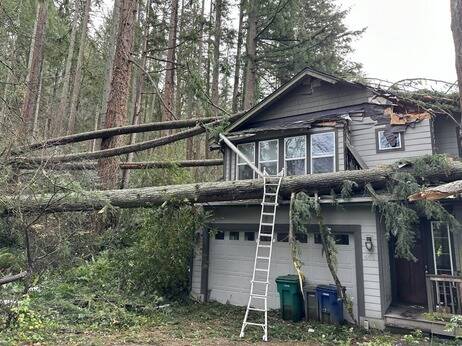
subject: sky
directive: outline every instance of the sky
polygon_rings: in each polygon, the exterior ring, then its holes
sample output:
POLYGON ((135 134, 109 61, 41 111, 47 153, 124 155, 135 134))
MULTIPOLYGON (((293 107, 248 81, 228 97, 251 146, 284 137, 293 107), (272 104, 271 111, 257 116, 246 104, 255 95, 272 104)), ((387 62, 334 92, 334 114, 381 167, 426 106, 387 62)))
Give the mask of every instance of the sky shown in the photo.
MULTIPOLYGON (((364 72, 367 77, 383 79, 392 82, 408 78, 429 78, 453 82, 457 79, 454 64, 454 49, 450 27, 450 0, 333 0, 344 9, 350 9, 346 22, 347 27, 352 30, 367 28, 365 33, 353 43, 354 51, 350 58, 354 61, 362 63, 364 72)), ((112 9, 113 0, 103 0, 103 12, 112 9)), ((234 13, 236 18, 238 12, 237 5, 239 1, 231 0, 236 6, 234 13)))
POLYGON ((352 59, 363 64, 363 69, 368 77, 384 79, 390 81, 396 81, 407 78, 428 78, 439 79, 451 82, 457 80, 454 62, 454 48, 450 26, 450 0, 337 0, 338 4, 345 8, 351 8, 345 24, 351 29, 367 28, 366 32, 354 44, 355 51, 352 55, 352 59))

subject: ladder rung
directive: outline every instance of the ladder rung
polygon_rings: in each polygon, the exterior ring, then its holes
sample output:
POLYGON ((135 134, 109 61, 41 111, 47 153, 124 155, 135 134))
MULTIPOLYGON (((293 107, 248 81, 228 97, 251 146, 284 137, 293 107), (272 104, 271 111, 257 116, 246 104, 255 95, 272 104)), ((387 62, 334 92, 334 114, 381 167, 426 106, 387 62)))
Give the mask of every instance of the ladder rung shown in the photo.
POLYGON ((261 233, 260 232, 259 237, 268 237, 272 238, 273 236, 273 234, 269 233, 261 233))
POLYGON ((259 294, 255 294, 251 293, 250 295, 252 298, 263 299, 267 299, 267 296, 259 294))
POLYGON ((278 206, 278 203, 272 202, 262 202, 261 204, 265 206, 278 206))
POLYGON ((257 245, 260 247, 266 248, 270 248, 272 246, 270 245, 257 245))
POLYGON ((265 195, 268 196, 277 196, 277 193, 273 193, 265 192, 265 195))
POLYGON ((262 215, 273 216, 276 214, 274 213, 262 212, 262 215))
POLYGON ((256 323, 250 322, 243 322, 247 325, 252 325, 256 326, 265 327, 265 324, 256 323))
POLYGON ((273 224, 274 223, 269 223, 261 222, 261 225, 264 226, 271 226, 272 228, 273 224))
POLYGON ((266 281, 252 280, 253 283, 264 284, 270 284, 268 283, 270 282, 266 281))
POLYGON ((250 307, 247 309, 254 311, 259 311, 264 312, 267 310, 259 308, 254 308, 250 307))
POLYGON ((271 258, 269 257, 261 256, 257 256, 257 259, 263 259, 268 260, 271 258))
POLYGON ((268 272, 269 270, 270 269, 256 268, 255 267, 255 271, 268 272))

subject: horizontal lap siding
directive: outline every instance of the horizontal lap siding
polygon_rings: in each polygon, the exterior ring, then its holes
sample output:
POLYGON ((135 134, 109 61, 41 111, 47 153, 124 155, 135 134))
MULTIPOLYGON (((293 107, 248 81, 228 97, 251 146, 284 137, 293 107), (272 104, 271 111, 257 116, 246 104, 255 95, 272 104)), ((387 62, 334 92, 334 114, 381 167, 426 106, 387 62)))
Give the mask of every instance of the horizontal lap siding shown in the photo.
POLYGON ((400 159, 416 157, 428 154, 432 154, 432 148, 430 126, 429 120, 424 120, 416 125, 415 128, 409 127, 404 134, 404 142, 405 150, 399 151, 381 152, 377 152, 377 142, 375 129, 380 127, 374 126, 374 121, 366 116, 361 123, 356 119, 350 123, 350 130, 351 142, 367 165, 371 168, 381 165, 390 164, 400 159))
POLYGON ((459 151, 458 142, 457 129, 453 121, 445 117, 437 117, 434 122, 434 126, 435 146, 436 153, 443 154, 448 154, 455 157, 459 157, 459 151))
POLYGON ((193 297, 200 298, 201 296, 201 276, 202 254, 202 250, 201 241, 200 241, 196 243, 194 251, 193 265, 192 272, 191 293, 193 297))
POLYGON ((314 87, 310 95, 308 87, 300 86, 294 90, 289 94, 273 104, 256 116, 259 122, 272 119, 279 118, 331 109, 339 108, 352 105, 364 103, 368 102, 369 93, 366 89, 349 86, 339 85, 331 85, 323 82, 319 87, 314 87))

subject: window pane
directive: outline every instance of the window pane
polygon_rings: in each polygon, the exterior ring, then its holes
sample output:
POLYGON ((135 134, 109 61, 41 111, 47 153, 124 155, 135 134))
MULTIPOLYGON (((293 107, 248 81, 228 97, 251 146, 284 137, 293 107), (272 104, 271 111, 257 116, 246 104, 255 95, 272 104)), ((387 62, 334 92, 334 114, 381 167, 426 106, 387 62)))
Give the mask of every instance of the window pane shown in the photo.
POLYGON ((260 151, 259 156, 259 161, 274 161, 278 159, 278 140, 271 140, 269 141, 261 141, 259 144, 260 151))
POLYGON ((230 240, 239 240, 239 232, 230 232, 230 240))
POLYGON ((238 168, 238 179, 242 180, 249 179, 253 179, 253 171, 251 167, 247 165, 239 165, 238 168))
POLYGON ((334 154, 334 149, 335 145, 334 134, 333 132, 328 132, 330 133, 314 134, 311 136, 312 154, 313 156, 332 155, 334 154))
POLYGON ((451 269, 450 257, 447 253, 447 255, 441 255, 436 257, 436 263, 438 271, 442 270, 449 271, 450 273, 451 269))
MULTIPOLYGON (((244 144, 240 144, 237 146, 240 151, 245 155, 247 159, 253 163, 255 162, 255 143, 246 143, 244 144)), ((238 163, 245 163, 245 161, 241 158, 238 155, 238 163)))
POLYGON ((286 159, 295 158, 304 158, 306 155, 306 145, 305 136, 298 136, 300 137, 287 138, 285 141, 285 157, 286 159))
POLYGON ((395 145, 393 146, 389 143, 384 133, 384 131, 378 131, 379 143, 379 149, 383 150, 395 148, 401 148, 401 134, 399 133, 397 134, 396 141, 395 145))
POLYGON ((245 240, 250 241, 254 241, 255 239, 255 232, 245 232, 245 240))
POLYGON ((320 173, 333 172, 334 170, 334 158, 332 157, 324 157, 322 158, 313 158, 312 161, 312 173, 320 173))
POLYGON ((223 240, 224 238, 224 232, 218 231, 215 235, 215 239, 219 240, 223 240))
POLYGON ((280 242, 288 242, 288 233, 277 233, 277 241, 280 242))
POLYGON ((286 161, 286 173, 288 176, 297 175, 304 175, 305 173, 305 161, 306 160, 303 159, 299 160, 294 160, 286 161))
POLYGON ((307 234, 305 233, 296 233, 295 236, 296 240, 300 242, 301 243, 307 243, 307 234))
POLYGON ((270 162, 266 163, 261 163, 260 166, 260 170, 263 172, 265 168, 268 175, 277 175, 277 162, 270 162))

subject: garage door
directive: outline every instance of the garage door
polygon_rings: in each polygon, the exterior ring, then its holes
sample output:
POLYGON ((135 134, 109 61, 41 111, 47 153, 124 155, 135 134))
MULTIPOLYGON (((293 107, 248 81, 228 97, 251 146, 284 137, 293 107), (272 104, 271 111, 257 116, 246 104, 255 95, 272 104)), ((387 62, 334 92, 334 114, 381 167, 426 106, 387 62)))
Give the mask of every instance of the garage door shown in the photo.
MULTIPOLYGON (((210 239, 209 282, 210 299, 223 303, 227 303, 235 305, 246 305, 248 300, 256 245, 255 232, 232 231, 220 232, 210 239)), ((309 285, 327 284, 334 283, 322 253, 322 247, 318 233, 298 236, 300 242, 303 270, 309 285)), ((354 235, 346 233, 335 233, 338 253, 337 257, 338 261, 337 272, 342 283, 347 289, 347 293, 353 298, 355 316, 357 316, 357 302, 355 260, 354 235)), ((290 274, 294 273, 287 237, 287 233, 277 233, 277 240, 273 245, 273 254, 271 266, 269 294, 268 304, 269 308, 279 308, 279 298, 274 280, 277 276, 290 274)))

